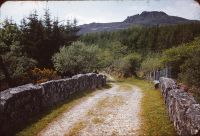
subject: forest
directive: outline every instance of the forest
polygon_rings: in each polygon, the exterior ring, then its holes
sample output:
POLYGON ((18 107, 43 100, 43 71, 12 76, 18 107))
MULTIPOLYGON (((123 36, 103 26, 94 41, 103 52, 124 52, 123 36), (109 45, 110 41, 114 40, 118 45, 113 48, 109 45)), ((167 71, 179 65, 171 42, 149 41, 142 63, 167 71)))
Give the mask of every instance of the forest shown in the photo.
POLYGON ((13 21, 8 19, 3 22, 0 27, 0 90, 28 83, 40 83, 46 81, 63 77, 69 77, 76 74, 83 73, 104 71, 122 78, 133 76, 141 78, 145 78, 146 74, 156 69, 161 69, 166 66, 172 66, 173 78, 174 78, 190 87, 192 92, 199 96, 200 96, 200 70, 200 23, 183 24, 175 25, 146 27, 138 25, 137 26, 133 26, 128 29, 111 32, 94 33, 90 33, 82 35, 78 35, 79 28, 76 19, 73 20, 61 21, 57 18, 52 18, 48 10, 47 9, 43 17, 44 18, 39 18, 36 11, 32 13, 28 16, 21 20, 20 26, 13 21))
POLYGON ((48 10, 46 10, 43 18, 39 18, 36 11, 32 13, 27 17, 22 19, 20 25, 17 25, 14 21, 7 19, 1 24, 0 31, 0 69, 1 90, 6 88, 28 83, 33 82, 33 83, 37 82, 41 82, 59 77, 56 71, 54 71, 52 60, 54 53, 58 52, 60 47, 64 46, 69 46, 72 42, 77 40, 78 36, 75 34, 78 32, 78 28, 76 26, 77 22, 74 18, 73 22, 69 20, 64 23, 60 21, 56 18, 52 19, 50 15, 48 10))

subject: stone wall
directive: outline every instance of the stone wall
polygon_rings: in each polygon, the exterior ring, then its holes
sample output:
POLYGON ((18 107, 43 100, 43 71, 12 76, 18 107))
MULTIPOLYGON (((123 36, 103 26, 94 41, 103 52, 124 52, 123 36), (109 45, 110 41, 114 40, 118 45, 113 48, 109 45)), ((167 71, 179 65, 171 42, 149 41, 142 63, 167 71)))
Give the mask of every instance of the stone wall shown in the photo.
POLYGON ((89 89, 93 89, 104 86, 106 83, 106 76, 99 74, 90 73, 88 74, 82 74, 74 76, 71 78, 56 80, 49 81, 38 85, 28 84, 21 86, 13 88, 8 89, 2 92, 0 92, 0 135, 3 134, 8 134, 8 132, 15 128, 23 124, 28 120, 31 118, 40 114, 47 109, 61 102, 63 102, 67 100, 72 94, 80 92, 89 89))
POLYGON ((164 98, 168 111, 170 119, 173 123, 178 135, 185 136, 187 136, 200 135, 200 104, 197 103, 193 96, 186 92, 178 88, 175 81, 169 78, 165 78, 164 77, 160 78, 160 84, 161 92, 164 98))

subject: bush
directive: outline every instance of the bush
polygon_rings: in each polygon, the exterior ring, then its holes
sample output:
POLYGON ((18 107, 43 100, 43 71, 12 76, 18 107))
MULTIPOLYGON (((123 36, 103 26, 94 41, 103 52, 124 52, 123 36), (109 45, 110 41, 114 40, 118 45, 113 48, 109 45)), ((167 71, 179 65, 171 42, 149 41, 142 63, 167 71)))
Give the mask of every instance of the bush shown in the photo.
POLYGON ((120 59, 118 59, 114 62, 113 67, 114 71, 118 73, 120 76, 125 77, 131 76, 134 75, 136 76, 136 73, 139 69, 141 58, 141 56, 137 53, 132 53, 120 59))
POLYGON ((199 87, 200 87, 200 51, 195 53, 194 52, 193 56, 190 57, 192 58, 189 58, 182 64, 180 70, 181 68, 181 73, 179 75, 180 79, 181 79, 187 83, 189 84, 187 85, 193 85, 199 87))
POLYGON ((161 57, 159 54, 155 54, 157 55, 153 55, 147 56, 145 60, 143 60, 143 62, 141 64, 141 70, 144 74, 144 75, 149 73, 150 72, 157 70, 163 67, 163 65, 161 57))
POLYGON ((179 79, 182 82, 188 85, 193 91, 196 95, 200 96, 200 90, 197 88, 200 88, 200 38, 198 38, 192 42, 182 45, 178 47, 167 50, 164 53, 164 63, 172 66, 172 73, 174 77, 179 79))
POLYGON ((57 73, 57 72, 51 69, 49 69, 43 68, 45 69, 33 68, 35 69, 31 70, 30 74, 31 80, 35 83, 40 83, 55 79, 59 79, 60 78, 57 73))
POLYGON ((64 75, 72 75, 80 73, 84 73, 91 72, 95 70, 99 69, 100 66, 98 64, 100 59, 98 54, 99 54, 100 51, 98 47, 94 45, 88 46, 81 42, 75 42, 70 46, 61 48, 59 53, 56 53, 53 57, 53 61, 55 69, 64 75))
POLYGON ((196 49, 200 47, 199 45, 200 41, 200 38, 199 38, 194 41, 190 43, 184 44, 178 47, 169 49, 165 51, 164 50, 163 57, 163 63, 167 65, 170 65, 172 68, 172 72, 173 78, 178 78, 178 75, 181 71, 180 67, 190 56, 194 53, 196 49))
POLYGON ((190 57, 181 65, 180 69, 181 71, 179 75, 179 79, 191 87, 192 87, 192 89, 193 93, 194 93, 199 96, 200 96, 200 88, 199 90, 200 86, 200 48, 197 48, 195 52, 193 52, 193 54, 187 57, 190 57))

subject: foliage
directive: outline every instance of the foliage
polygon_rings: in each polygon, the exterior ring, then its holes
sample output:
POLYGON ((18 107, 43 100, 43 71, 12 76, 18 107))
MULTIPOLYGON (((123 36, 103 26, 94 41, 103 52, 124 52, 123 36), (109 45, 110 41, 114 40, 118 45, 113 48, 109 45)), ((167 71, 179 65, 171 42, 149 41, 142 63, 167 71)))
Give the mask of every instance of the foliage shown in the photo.
POLYGON ((39 19, 36 11, 30 14, 28 18, 23 18, 20 26, 15 23, 11 20, 5 20, 0 26, 0 77, 1 83, 5 82, 6 85, 10 87, 27 83, 31 81, 28 71, 32 69, 37 66, 37 67, 42 68, 46 67, 52 69, 53 67, 52 61, 51 59, 54 53, 58 52, 60 47, 69 45, 79 37, 76 33, 78 32, 77 19, 72 22, 69 21, 65 24, 61 24, 58 19, 52 20, 50 14, 47 9, 43 18, 39 19))
POLYGON ((193 85, 197 87, 200 87, 200 68, 199 70, 200 66, 200 50, 198 50, 198 53, 196 50, 194 54, 193 52, 193 55, 188 58, 181 66, 181 70, 180 77, 182 80, 183 81, 184 81, 190 85, 193 85))
POLYGON ((194 40, 195 37, 199 36, 200 32, 200 23, 193 23, 189 24, 181 24, 177 25, 161 26, 146 27, 142 26, 135 26, 128 29, 113 32, 93 33, 85 34, 85 35, 81 37, 81 40, 89 44, 97 44, 101 46, 99 47, 105 47, 108 45, 104 43, 110 43, 114 41, 118 41, 119 42, 123 45, 127 46, 129 50, 140 52, 140 53, 145 54, 148 52, 159 52, 166 49, 194 40))
POLYGON ((0 30, 0 40, 1 38, 0 45, 0 55, 1 67, 0 65, 1 80, 7 79, 6 80, 6 82, 9 83, 9 86, 13 86, 17 84, 21 84, 26 83, 29 81, 27 75, 27 71, 35 66, 37 63, 34 59, 27 57, 26 53, 23 51, 24 49, 23 45, 22 47, 21 45, 19 37, 20 32, 16 24, 12 24, 11 22, 7 21, 5 21, 2 28, 0 30))
POLYGON ((136 53, 132 53, 130 54, 129 54, 122 58, 115 60, 113 65, 112 68, 113 66, 113 71, 117 72, 118 73, 123 77, 127 77, 133 75, 137 76, 136 75, 136 71, 137 72, 140 66, 141 57, 140 54, 136 53))
POLYGON ((188 85, 188 86, 193 88, 193 92, 197 95, 200 96, 200 90, 196 88, 200 88, 200 69, 199 71, 200 65, 200 38, 196 38, 196 40, 186 44, 184 44, 178 47, 169 49, 164 52, 163 58, 163 62, 166 64, 171 66, 174 77, 178 78, 181 81, 188 85))
MULTIPOLYGON (((76 18, 73 22, 62 23, 57 19, 52 19, 48 10, 46 10, 43 18, 39 18, 36 11, 32 13, 21 21, 21 25, 19 26, 12 22, 7 20, 1 25, 0 30, 0 78, 8 83, 11 79, 15 80, 20 78, 28 81, 28 73, 26 72, 36 67, 41 68, 47 68, 51 69, 54 68, 63 75, 68 76, 79 73, 84 73, 99 70, 106 70, 110 72, 115 72, 125 77, 135 75, 140 68, 142 72, 147 73, 153 70, 161 68, 164 66, 172 66, 172 75, 176 78, 186 81, 187 80, 186 73, 191 73, 189 69, 189 58, 194 52, 200 42, 197 38, 194 42, 190 42, 200 35, 200 23, 183 24, 164 26, 154 26, 150 27, 142 26, 134 26, 128 29, 111 32, 93 33, 85 34, 80 37, 76 34, 79 30, 76 18), (74 42, 79 38, 80 42, 74 42), (147 55, 149 54, 155 54, 153 55, 147 55)), ((195 62, 197 58, 194 58, 190 60, 195 62)), ((195 84, 194 83, 187 83, 189 84, 195 84)))
POLYGON ((146 56, 146 58, 142 61, 141 66, 141 71, 143 71, 145 73, 151 72, 159 69, 163 67, 162 58, 161 60, 161 55, 157 54, 152 55, 146 56))
POLYGON ((148 73, 156 70, 161 69, 166 66, 170 66, 171 70, 172 77, 180 80, 181 81, 194 88, 199 88, 199 79, 200 81, 199 72, 199 59, 200 38, 196 38, 200 33, 200 23, 193 23, 189 24, 183 24, 164 26, 155 26, 151 27, 137 26, 127 29, 113 32, 93 33, 86 34, 81 37, 81 40, 87 44, 95 44, 105 51, 101 53, 106 52, 109 60, 109 65, 107 65, 110 71, 113 71, 123 76, 129 76, 136 72, 130 71, 134 65, 130 63, 128 59, 124 58, 132 52, 136 52, 140 54, 141 58, 141 73, 147 74, 148 73))
POLYGON ((160 26, 147 27, 143 26, 134 26, 128 29, 112 32, 94 33, 90 33, 83 35, 80 39, 87 44, 91 45, 92 44, 96 44, 103 51, 100 53, 105 55, 108 59, 104 64, 111 72, 114 71, 122 75, 131 75, 135 72, 128 70, 131 65, 124 57, 125 57, 132 52, 136 52, 140 54, 142 59, 141 68, 141 73, 147 74, 147 73, 164 67, 165 66, 170 66, 172 69, 172 73, 173 78, 178 78, 178 76, 181 72, 180 66, 188 59, 189 53, 191 55, 200 42, 199 40, 195 40, 196 43, 191 43, 195 45, 188 46, 189 42, 193 41, 197 37, 199 36, 200 32, 200 23, 196 23, 184 24, 160 26), (154 55, 148 55, 152 53, 154 55))
POLYGON ((99 67, 97 62, 99 61, 98 52, 99 54, 99 48, 93 45, 89 46, 87 46, 83 43, 78 41, 78 42, 73 43, 71 46, 66 47, 66 46, 61 48, 59 52, 60 53, 56 53, 53 58, 54 66, 56 70, 63 74, 71 75, 79 73, 83 73, 90 72, 95 70, 99 67))
POLYGON ((33 68, 35 69, 31 70, 30 74, 31 78, 33 81, 33 82, 38 83, 40 83, 55 79, 58 79, 59 77, 56 71, 52 70, 53 69, 49 69, 43 68, 45 69, 33 68))
POLYGON ((200 100, 200 47, 197 52, 196 50, 194 54, 193 52, 193 55, 188 58, 184 63, 183 65, 182 63, 180 70, 181 68, 181 73, 179 75, 180 80, 187 84, 188 85, 192 88, 191 90, 198 99, 200 100))
POLYGON ((169 49, 164 51, 163 56, 163 63, 167 65, 170 65, 172 68, 172 73, 173 71, 172 75, 175 77, 173 78, 178 78, 178 74, 181 72, 180 67, 190 56, 192 56, 195 51, 199 48, 200 48, 199 43, 200 43, 200 39, 198 38, 192 42, 185 44, 180 45, 180 46, 169 49))
POLYGON ((123 76, 137 75, 136 74, 136 72, 139 68, 141 58, 140 54, 136 53, 129 53, 126 46, 123 45, 119 42, 113 42, 106 46, 106 48, 102 48, 97 45, 86 45, 82 42, 75 42, 70 46, 61 48, 59 53, 56 53, 53 58, 54 65, 55 69, 64 75, 71 75, 79 73, 83 73, 100 70, 110 70, 111 72, 115 72, 119 73, 123 76))
POLYGON ((99 57, 101 58, 99 62, 99 65, 101 69, 111 69, 109 70, 113 69, 114 65, 115 62, 127 55, 129 51, 128 51, 127 47, 123 45, 119 42, 115 41, 117 42, 114 42, 106 43, 105 47, 101 47, 99 44, 98 46, 100 49, 99 57))
POLYGON ((68 21, 66 25, 64 24, 60 24, 58 19, 54 20, 52 20, 50 14, 48 10, 46 10, 45 13, 44 18, 40 19, 39 19, 36 11, 31 14, 30 14, 28 18, 24 18, 21 23, 20 28, 22 34, 21 39, 21 44, 25 46, 25 49, 29 57, 30 57, 38 61, 38 67, 46 67, 51 68, 53 67, 51 59, 54 53, 58 52, 60 47, 69 45, 79 37, 76 34, 79 30, 76 26, 77 21, 71 22, 68 21))

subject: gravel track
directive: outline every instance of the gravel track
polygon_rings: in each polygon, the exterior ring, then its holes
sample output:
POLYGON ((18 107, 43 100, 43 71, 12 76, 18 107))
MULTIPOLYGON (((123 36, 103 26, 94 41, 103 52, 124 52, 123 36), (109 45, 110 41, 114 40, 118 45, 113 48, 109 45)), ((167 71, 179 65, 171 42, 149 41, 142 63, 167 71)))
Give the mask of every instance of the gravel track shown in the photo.
POLYGON ((139 116, 140 108, 140 103, 142 96, 142 92, 138 87, 128 84, 128 88, 120 84, 113 83, 112 88, 99 91, 96 92, 86 100, 75 106, 71 110, 64 113, 54 121, 51 123, 43 130, 37 135, 42 136, 69 136, 71 132, 75 125, 81 121, 83 124, 82 128, 76 133, 76 135, 85 136, 133 136, 137 135, 137 131, 139 130, 140 120, 139 116))

